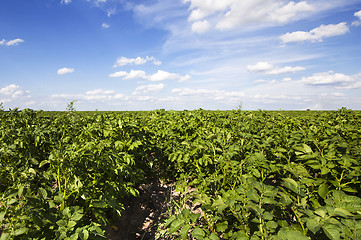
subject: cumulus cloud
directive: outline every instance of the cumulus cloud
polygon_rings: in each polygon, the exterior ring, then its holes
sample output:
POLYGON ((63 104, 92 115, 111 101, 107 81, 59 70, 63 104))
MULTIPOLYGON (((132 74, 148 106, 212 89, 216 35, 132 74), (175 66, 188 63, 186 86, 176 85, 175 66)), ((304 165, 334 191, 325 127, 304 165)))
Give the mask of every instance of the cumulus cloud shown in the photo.
POLYGON ((12 101, 14 99, 21 97, 29 97, 29 91, 25 90, 24 90, 19 86, 14 84, 10 84, 0 89, 0 102, 4 102, 4 103, 12 101))
POLYGON ((131 70, 127 75, 122 78, 126 80, 137 79, 147 79, 146 73, 144 71, 140 70, 131 70))
POLYGON ((106 29, 110 27, 110 25, 106 23, 102 23, 102 28, 106 29))
POLYGON ((116 91, 112 90, 94 89, 96 90, 92 90, 88 91, 84 94, 55 94, 51 95, 52 98, 71 99, 75 99, 81 101, 98 101, 115 100, 119 99, 124 100, 128 100, 128 98, 130 98, 123 94, 119 93, 115 93, 115 92, 116 91))
POLYGON ((351 77, 341 73, 335 73, 332 71, 328 71, 330 72, 316 73, 309 77, 306 77, 302 78, 301 82, 312 85, 322 85, 339 84, 343 84, 348 83, 353 81, 355 80, 351 77))
POLYGON ((63 4, 67 4, 71 3, 72 0, 61 0, 62 5, 63 4))
POLYGON ((133 92, 134 95, 143 93, 144 95, 144 93, 153 92, 159 91, 165 88, 165 85, 161 83, 159 84, 153 84, 140 86, 135 89, 135 92, 133 92))
POLYGON ((74 69, 72 68, 63 67, 65 68, 58 69, 57 73, 58 75, 62 75, 70 73, 73 73, 74 71, 74 69))
POLYGON ((242 92, 230 91, 219 90, 209 89, 200 89, 180 88, 176 88, 172 90, 172 93, 176 93, 180 95, 181 96, 189 96, 204 97, 209 98, 215 100, 237 100, 245 96, 246 95, 242 92))
POLYGON ((11 46, 19 45, 20 43, 24 42, 24 40, 19 38, 17 38, 12 40, 6 41, 8 40, 3 39, 0 41, 0 45, 11 46))
POLYGON ((109 75, 109 77, 113 77, 114 78, 119 77, 125 80, 138 79, 142 79, 152 81, 158 81, 173 80, 177 80, 180 82, 182 82, 190 79, 191 77, 190 75, 186 75, 184 76, 174 73, 170 73, 165 71, 159 70, 155 73, 151 75, 147 75, 144 71, 140 70, 131 70, 130 72, 122 71, 116 72, 109 75))
POLYGON ((122 57, 118 58, 116 62, 113 66, 114 68, 123 66, 128 65, 133 65, 133 64, 137 65, 141 65, 146 63, 147 62, 153 62, 151 63, 158 66, 161 65, 161 61, 158 60, 153 57, 154 56, 150 57, 147 56, 146 58, 136 57, 138 58, 130 58, 122 57))
POLYGON ((294 42, 299 42, 310 41, 314 42, 321 41, 325 38, 346 34, 349 30, 349 27, 348 27, 346 22, 342 22, 338 24, 336 24, 322 25, 308 32, 302 31, 298 31, 290 33, 283 34, 280 38, 283 43, 294 42))
POLYGON ((200 34, 207 32, 210 28, 211 26, 207 20, 202 20, 204 21, 198 21, 194 23, 193 23, 191 28, 193 32, 196 32, 200 34))
POLYGON ((358 21, 354 21, 352 24, 352 26, 360 26, 361 24, 361 10, 359 11, 355 13, 354 12, 354 16, 359 18, 359 20, 358 21))
POLYGON ((361 73, 357 74, 350 77, 355 81, 345 83, 341 86, 337 86, 336 88, 339 89, 356 89, 361 88, 361 73))
POLYGON ((192 77, 189 75, 181 76, 181 75, 174 73, 170 73, 165 71, 159 70, 154 74, 149 76, 148 79, 148 80, 152 81, 156 81, 173 80, 177 80, 180 82, 182 82, 190 79, 192 77))
MULTIPOLYGON (((241 26, 247 25, 247 26, 251 25, 255 26, 264 24, 265 25, 276 25, 285 24, 293 20, 300 18, 305 13, 313 12, 315 8, 304 0, 296 3, 294 1, 274 0, 224 0, 220 1, 212 0, 183 0, 184 3, 190 3, 191 14, 189 16, 188 20, 192 22, 198 22, 207 18, 211 18, 215 19, 216 24, 215 28, 219 30, 230 30, 241 26)), ((192 30, 195 31, 199 29, 192 26, 192 30)), ((207 28, 201 28, 202 30, 207 28)))
POLYGON ((125 71, 119 71, 111 74, 109 74, 109 77, 116 78, 120 77, 124 77, 128 75, 129 74, 125 71))
POLYGON ((305 68, 299 66, 293 67, 287 66, 282 68, 276 67, 271 64, 267 62, 258 62, 257 64, 253 65, 247 65, 247 69, 248 71, 262 74, 272 75, 276 75, 292 73, 305 70, 305 68))

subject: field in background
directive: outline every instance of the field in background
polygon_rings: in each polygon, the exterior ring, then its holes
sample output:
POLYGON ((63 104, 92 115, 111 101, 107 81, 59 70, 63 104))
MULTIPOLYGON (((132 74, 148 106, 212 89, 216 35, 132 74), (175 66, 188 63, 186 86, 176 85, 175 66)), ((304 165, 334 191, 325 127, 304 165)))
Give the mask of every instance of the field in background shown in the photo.
POLYGON ((132 112, 79 112, 70 109, 66 112, 46 112, 29 110, 0 112, 0 239, 108 239, 106 227, 113 226, 116 230, 115 221, 123 215, 129 197, 139 197, 145 184, 155 182, 172 183, 180 193, 178 198, 173 201, 157 226, 157 233, 153 238, 164 239, 342 239, 361 239, 361 112, 343 108, 337 111, 208 111, 204 110, 184 111, 169 111, 161 110, 132 112))

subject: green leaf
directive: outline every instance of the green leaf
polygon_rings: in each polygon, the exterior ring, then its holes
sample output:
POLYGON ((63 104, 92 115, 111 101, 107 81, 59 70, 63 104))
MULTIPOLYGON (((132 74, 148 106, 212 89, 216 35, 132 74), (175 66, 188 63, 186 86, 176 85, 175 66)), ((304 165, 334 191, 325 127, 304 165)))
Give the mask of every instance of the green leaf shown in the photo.
POLYGON ((44 199, 48 198, 47 197, 47 192, 44 188, 40 188, 38 189, 40 196, 44 199))
POLYGON ((278 238, 279 236, 280 240, 309 240, 309 238, 302 234, 302 233, 295 230, 288 229, 284 229, 282 228, 278 233, 278 238))
POLYGON ((74 228, 72 227, 76 226, 77 223, 74 221, 69 221, 67 225, 68 228, 74 228))
POLYGON ((257 178, 260 178, 261 176, 260 172, 255 168, 252 170, 253 175, 257 178))
POLYGON ((346 218, 349 216, 353 216, 353 214, 352 214, 347 210, 343 208, 335 208, 331 215, 334 216, 338 216, 346 218))
POLYGON ((290 178, 285 178, 281 179, 283 180, 283 185, 290 190, 298 194, 300 193, 299 187, 298 183, 294 180, 290 178))
POLYGON ((69 240, 77 240, 79 236, 79 233, 75 232, 77 233, 72 234, 69 238, 69 240))
POLYGON ((327 217, 326 216, 327 211, 323 208, 322 207, 317 209, 313 212, 319 216, 321 216, 323 218, 327 217))
POLYGON ((186 240, 187 238, 188 233, 191 227, 191 225, 187 225, 189 224, 185 225, 182 229, 180 233, 181 239, 186 240))
POLYGON ((171 234, 177 231, 178 231, 178 230, 184 223, 184 221, 177 219, 173 221, 170 227, 170 229, 169 233, 171 234))
POLYGON ((302 144, 303 148, 303 152, 306 153, 312 153, 313 152, 311 148, 307 145, 306 144, 302 144))
POLYGON ((25 228, 16 229, 13 234, 14 236, 18 236, 26 233, 29 231, 29 228, 23 227, 25 228))
POLYGON ((18 190, 18 196, 21 197, 23 193, 24 189, 24 185, 21 185, 18 190))
POLYGON ((313 233, 316 234, 316 232, 320 230, 321 226, 319 222, 317 220, 313 219, 308 219, 306 223, 307 228, 313 233))
POLYGON ((44 160, 39 164, 39 168, 43 167, 44 165, 50 163, 50 161, 48 160, 44 160))
POLYGON ((228 226, 228 222, 227 221, 223 221, 225 222, 217 223, 216 226, 218 232, 225 232, 227 230, 228 226))
POLYGON ((203 239, 205 235, 205 232, 199 227, 195 227, 193 230, 191 235, 195 238, 198 239, 203 239))
POLYGON ((6 211, 2 211, 1 213, 0 211, 0 224, 2 222, 6 213, 6 211))
POLYGON ((211 240, 220 240, 220 239, 216 234, 212 232, 210 236, 208 238, 211 240))
POLYGON ((326 183, 324 183, 320 185, 318 189, 318 194, 324 199, 325 199, 329 191, 329 189, 326 183))
POLYGON ((277 222, 273 221, 268 221, 266 224, 267 228, 272 229, 276 229, 278 226, 277 222))
POLYGON ((322 228, 327 237, 333 240, 337 240, 341 239, 340 228, 335 225, 331 224, 327 224, 327 225, 322 226, 322 228))
POLYGON ((189 209, 186 208, 182 210, 181 214, 183 219, 187 219, 189 216, 191 212, 189 209))
POLYGON ((86 240, 89 238, 89 231, 86 229, 84 229, 80 234, 81 239, 86 240))
POLYGON ((272 220, 273 218, 273 216, 270 212, 266 211, 267 212, 264 212, 263 218, 266 220, 272 220))
POLYGON ((63 220, 58 220, 56 223, 59 227, 63 227, 67 226, 67 221, 63 220))
POLYGON ((172 217, 166 220, 164 227, 168 227, 176 218, 177 217, 173 216, 172 217))
POLYGON ((0 237, 0 240, 6 240, 11 239, 10 236, 10 234, 8 233, 2 233, 0 237))
POLYGON ((196 222, 197 221, 201 214, 200 213, 196 214, 195 213, 191 213, 190 215, 190 219, 192 223, 196 222))
POLYGON ((83 214, 79 212, 74 213, 71 217, 71 220, 75 221, 79 221, 83 216, 83 214))
POLYGON ((219 213, 223 213, 221 212, 225 210, 224 209, 228 208, 227 207, 223 200, 219 195, 218 198, 218 199, 213 202, 212 207, 216 209, 217 209, 218 214, 219 213))

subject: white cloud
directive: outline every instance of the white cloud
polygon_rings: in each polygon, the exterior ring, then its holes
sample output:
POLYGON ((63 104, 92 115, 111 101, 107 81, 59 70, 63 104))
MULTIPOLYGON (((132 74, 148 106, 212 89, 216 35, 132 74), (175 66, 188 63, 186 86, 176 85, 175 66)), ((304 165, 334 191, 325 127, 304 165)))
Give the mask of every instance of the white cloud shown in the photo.
POLYGON ((263 72, 271 70, 273 67, 273 65, 267 62, 258 62, 257 64, 253 65, 248 65, 247 67, 248 71, 255 72, 263 72))
POLYGON ((277 25, 284 24, 302 17, 304 13, 308 13, 312 12, 316 9, 305 1, 301 1, 296 3, 292 1, 276 0, 224 0, 220 1, 216 0, 183 0, 184 3, 190 3, 190 7, 191 13, 188 19, 190 21, 198 21, 203 20, 206 18, 212 18, 216 23, 216 29, 221 30, 229 30, 243 26, 247 26, 251 25, 255 26, 264 25, 277 25))
POLYGON ((122 78, 126 80, 137 79, 147 79, 146 73, 144 71, 140 70, 131 70, 127 75, 122 78))
POLYGON ((133 92, 134 95, 143 93, 154 92, 159 91, 165 88, 165 85, 161 83, 159 84, 153 84, 140 86, 135 89, 135 92, 133 92))
POLYGON ((10 46, 19 45, 19 43, 25 42, 23 41, 25 40, 18 38, 15 39, 7 41, 4 39, 0 41, 0 45, 10 46))
POLYGON ((344 90, 356 89, 361 88, 361 73, 351 76, 350 77, 355 81, 351 82, 348 82, 343 84, 343 86, 338 86, 335 88, 340 89, 346 89, 344 90))
POLYGON ((337 98, 342 97, 346 97, 346 94, 338 92, 334 92, 330 93, 321 93, 321 96, 324 97, 335 97, 337 98))
POLYGON ((72 0, 61 0, 62 5, 63 4, 67 4, 71 3, 72 0))
POLYGON ((322 85, 335 84, 339 84, 346 83, 354 81, 355 80, 351 77, 341 73, 335 73, 332 71, 328 71, 330 72, 316 73, 309 77, 306 77, 302 78, 301 82, 312 85, 322 85))
POLYGON ((200 34, 207 32, 210 28, 211 26, 207 20, 202 20, 204 21, 198 21, 194 23, 193 23, 191 28, 193 32, 196 32, 200 34))
POLYGON ((58 75, 62 75, 70 73, 73 73, 74 71, 74 69, 72 68, 63 67, 65 68, 58 69, 57 73, 58 75))
POLYGON ((120 99, 123 100, 127 100, 130 98, 125 95, 120 93, 116 93, 114 92, 116 91, 112 90, 94 89, 96 90, 92 90, 88 91, 84 94, 54 94, 50 96, 53 98, 57 98, 73 100, 75 99, 81 101, 103 101, 120 99))
POLYGON ((102 28, 106 29, 110 27, 110 25, 106 23, 102 23, 102 28))
POLYGON ((5 102, 10 102, 14 99, 21 97, 30 97, 29 95, 29 91, 25 90, 24 90, 19 86, 14 84, 10 84, 10 85, 4 87, 0 89, 0 102, 7 103, 5 102))
POLYGON ((341 22, 343 23, 335 24, 323 25, 308 32, 302 31, 298 31, 290 33, 283 34, 280 38, 283 43, 294 42, 313 41, 311 42, 321 41, 325 38, 346 34, 349 30, 349 29, 346 22, 341 22))
POLYGON ((166 72, 167 71, 158 70, 157 73, 154 74, 149 76, 148 79, 151 81, 157 81, 172 80, 176 79, 180 76, 178 74, 166 72))
POLYGON ((354 13, 354 16, 359 18, 360 20, 356 21, 355 20, 352 24, 352 26, 360 26, 361 25, 361 10, 359 11, 354 13))
POLYGON ((153 62, 151 63, 158 66, 161 65, 161 61, 158 60, 153 57, 154 56, 150 57, 147 56, 146 58, 136 57, 138 58, 130 58, 122 57, 118 58, 116 62, 113 66, 114 68, 123 66, 128 65, 134 65, 132 64, 139 65, 144 64, 147 62, 153 62))
POLYGON ((200 89, 180 88, 176 88, 172 90, 172 93, 177 93, 181 96, 198 97, 204 97, 209 98, 215 100, 232 100, 230 101, 238 100, 245 96, 246 95, 242 92, 230 91, 219 90, 209 89, 200 89))
POLYGON ((143 79, 151 81, 158 81, 173 80, 177 80, 180 82, 182 82, 190 79, 192 77, 189 75, 181 76, 181 75, 174 73, 170 73, 165 71, 159 70, 155 73, 151 75, 147 75, 144 71, 140 70, 132 70, 129 72, 121 71, 110 74, 109 77, 121 77, 125 80, 138 79, 143 79))
POLYGON ((87 90, 86 95, 100 95, 98 94, 105 95, 112 95, 114 94, 114 90, 108 90, 96 89, 94 90, 88 91, 87 90))
POLYGON ((129 74, 125 71, 119 71, 111 74, 109 74, 109 77, 116 78, 120 77, 124 77, 128 75, 129 74))
POLYGON ((276 75, 292 73, 305 70, 305 68, 299 66, 293 67, 288 66, 281 68, 275 67, 271 64, 267 62, 258 62, 257 64, 253 65, 247 65, 247 67, 248 71, 253 72, 270 75, 276 75))

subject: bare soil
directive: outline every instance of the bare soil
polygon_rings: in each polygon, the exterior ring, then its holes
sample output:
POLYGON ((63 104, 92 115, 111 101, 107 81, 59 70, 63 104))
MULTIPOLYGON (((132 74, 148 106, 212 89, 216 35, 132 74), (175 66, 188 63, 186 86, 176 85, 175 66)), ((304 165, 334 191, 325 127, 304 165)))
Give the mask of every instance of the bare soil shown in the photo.
POLYGON ((120 219, 115 219, 113 225, 108 227, 109 240, 133 240, 135 239, 150 240, 156 239, 156 232, 159 224, 166 219, 168 209, 171 204, 174 184, 172 183, 163 184, 159 181, 143 184, 139 187, 139 196, 126 199, 125 208, 120 219))

